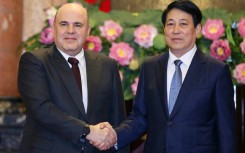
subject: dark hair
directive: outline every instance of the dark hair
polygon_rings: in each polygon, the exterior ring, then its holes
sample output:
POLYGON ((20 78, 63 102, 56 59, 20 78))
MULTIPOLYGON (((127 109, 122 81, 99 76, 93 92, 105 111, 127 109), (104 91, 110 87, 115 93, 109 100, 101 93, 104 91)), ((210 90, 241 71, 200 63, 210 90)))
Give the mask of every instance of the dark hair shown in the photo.
POLYGON ((173 9, 178 9, 183 11, 191 15, 193 19, 194 24, 195 28, 199 23, 201 23, 202 18, 202 14, 199 8, 192 2, 188 0, 177 0, 179 1, 175 1, 171 3, 170 3, 164 11, 162 15, 162 20, 163 26, 165 25, 167 14, 173 9))

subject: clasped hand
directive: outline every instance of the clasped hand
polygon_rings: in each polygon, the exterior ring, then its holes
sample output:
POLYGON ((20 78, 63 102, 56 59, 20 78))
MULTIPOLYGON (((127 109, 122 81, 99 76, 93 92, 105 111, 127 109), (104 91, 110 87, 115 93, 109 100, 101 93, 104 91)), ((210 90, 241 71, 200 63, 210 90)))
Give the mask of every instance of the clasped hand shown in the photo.
POLYGON ((90 125, 90 132, 87 136, 86 139, 89 140, 90 144, 94 145, 94 146, 100 150, 106 150, 112 147, 117 141, 117 135, 115 131, 112 127, 108 122, 103 122, 96 125, 90 125))

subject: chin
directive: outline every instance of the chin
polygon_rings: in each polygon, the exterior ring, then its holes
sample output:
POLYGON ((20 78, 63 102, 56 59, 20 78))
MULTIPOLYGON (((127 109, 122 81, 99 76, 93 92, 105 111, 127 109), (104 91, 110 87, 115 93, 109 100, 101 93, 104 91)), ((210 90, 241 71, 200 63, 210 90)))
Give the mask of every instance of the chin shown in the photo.
POLYGON ((68 50, 77 50, 79 47, 78 46, 70 45, 66 45, 64 48, 68 50))

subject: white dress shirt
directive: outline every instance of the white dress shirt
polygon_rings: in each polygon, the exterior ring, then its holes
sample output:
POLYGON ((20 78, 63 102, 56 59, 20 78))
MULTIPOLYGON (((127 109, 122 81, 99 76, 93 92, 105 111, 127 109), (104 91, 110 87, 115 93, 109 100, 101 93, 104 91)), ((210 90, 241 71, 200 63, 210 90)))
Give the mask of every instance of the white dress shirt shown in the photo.
MULTIPOLYGON (((78 65, 80 72, 82 87, 83 102, 84 106, 85 112, 87 112, 88 100, 87 82, 86 65, 84 54, 84 50, 81 51, 81 52, 74 57, 75 58, 79 61, 78 65)), ((58 48, 57 48, 65 59, 70 67, 72 67, 72 65, 68 62, 68 58, 73 56, 71 56, 63 52, 58 48)))
POLYGON ((182 83, 183 83, 188 70, 195 53, 197 49, 196 45, 194 45, 194 47, 189 51, 183 55, 179 58, 177 58, 169 49, 169 56, 167 70, 167 90, 168 102, 169 104, 169 99, 170 87, 173 75, 174 75, 175 70, 175 66, 174 61, 178 59, 179 59, 183 62, 180 66, 182 74, 182 83))

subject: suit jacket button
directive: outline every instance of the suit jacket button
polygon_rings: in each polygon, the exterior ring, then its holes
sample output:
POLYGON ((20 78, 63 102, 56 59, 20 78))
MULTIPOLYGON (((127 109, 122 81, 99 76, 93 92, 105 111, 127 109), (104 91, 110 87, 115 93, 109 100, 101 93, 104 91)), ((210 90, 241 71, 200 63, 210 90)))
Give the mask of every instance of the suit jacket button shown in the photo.
POLYGON ((166 124, 169 126, 173 125, 174 123, 172 121, 168 121, 166 124))

